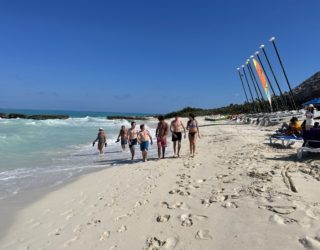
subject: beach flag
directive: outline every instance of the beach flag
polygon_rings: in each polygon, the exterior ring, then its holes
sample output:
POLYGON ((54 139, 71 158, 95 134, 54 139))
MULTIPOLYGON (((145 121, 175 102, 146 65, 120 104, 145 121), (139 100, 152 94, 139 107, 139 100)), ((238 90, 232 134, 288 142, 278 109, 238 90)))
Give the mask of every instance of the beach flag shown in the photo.
POLYGON ((272 102, 271 97, 268 86, 268 82, 262 69, 259 63, 254 59, 252 59, 256 70, 257 72, 261 82, 267 98, 270 104, 272 110, 272 102))

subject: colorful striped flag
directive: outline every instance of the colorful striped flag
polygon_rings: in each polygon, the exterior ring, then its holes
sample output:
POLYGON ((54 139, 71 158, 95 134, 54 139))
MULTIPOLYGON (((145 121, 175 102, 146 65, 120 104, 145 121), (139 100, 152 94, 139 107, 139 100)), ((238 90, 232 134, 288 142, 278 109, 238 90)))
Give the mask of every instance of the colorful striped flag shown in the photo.
POLYGON ((252 59, 256 70, 257 72, 263 87, 267 98, 269 101, 271 107, 272 109, 272 102, 271 97, 268 86, 268 82, 262 69, 259 63, 254 59, 252 59))

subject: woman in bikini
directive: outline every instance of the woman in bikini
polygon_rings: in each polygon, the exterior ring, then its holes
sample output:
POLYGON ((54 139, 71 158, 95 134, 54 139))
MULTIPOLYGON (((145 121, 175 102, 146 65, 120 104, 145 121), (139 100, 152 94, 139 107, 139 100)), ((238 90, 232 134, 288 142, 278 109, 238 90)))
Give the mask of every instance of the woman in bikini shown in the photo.
POLYGON ((189 120, 187 124, 188 135, 189 139, 190 147, 190 157, 194 157, 195 153, 196 145, 196 136, 197 134, 199 139, 200 137, 200 136, 198 124, 197 120, 195 118, 194 114, 190 113, 192 114, 189 114, 189 120))
POLYGON ((103 148, 107 146, 107 142, 106 139, 107 141, 106 135, 103 129, 101 128, 100 128, 96 139, 94 140, 92 145, 93 145, 94 148, 95 143, 98 142, 98 149, 100 153, 101 156, 103 153, 103 148))

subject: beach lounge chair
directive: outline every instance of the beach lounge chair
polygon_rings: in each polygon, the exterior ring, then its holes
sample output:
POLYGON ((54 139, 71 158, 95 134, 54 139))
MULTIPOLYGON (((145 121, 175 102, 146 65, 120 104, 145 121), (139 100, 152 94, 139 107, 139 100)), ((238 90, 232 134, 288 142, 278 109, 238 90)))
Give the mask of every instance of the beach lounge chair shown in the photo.
POLYGON ((302 147, 297 150, 297 155, 298 159, 301 159, 303 154, 303 152, 309 152, 320 153, 320 129, 310 129, 312 130, 304 131, 303 133, 303 137, 304 143, 302 147))
POLYGON ((269 137, 270 144, 274 144, 278 142, 279 141, 281 141, 283 146, 288 147, 292 145, 297 142, 303 142, 303 138, 302 137, 298 137, 294 135, 290 135, 276 134, 274 134, 269 137))

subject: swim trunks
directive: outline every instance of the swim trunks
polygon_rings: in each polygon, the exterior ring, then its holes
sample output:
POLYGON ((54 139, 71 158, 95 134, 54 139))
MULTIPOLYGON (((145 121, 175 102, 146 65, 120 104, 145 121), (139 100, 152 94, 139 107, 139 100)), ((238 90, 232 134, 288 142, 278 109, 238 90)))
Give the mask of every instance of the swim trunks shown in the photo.
POLYGON ((137 146, 137 139, 133 139, 129 141, 129 147, 131 148, 135 146, 136 144, 137 146))
POLYGON ((182 139, 182 133, 180 132, 172 132, 172 140, 173 142, 178 141, 180 142, 182 139), (177 136, 174 136, 175 135, 177 136))
POLYGON ((165 138, 157 137, 157 143, 158 147, 163 147, 161 148, 167 147, 167 140, 165 136, 165 138))
POLYGON ((141 142, 140 145, 140 150, 142 151, 146 150, 147 152, 149 148, 149 141, 143 141, 145 142, 141 142))
POLYGON ((127 139, 123 139, 125 140, 121 140, 121 145, 126 145, 127 143, 127 139))

